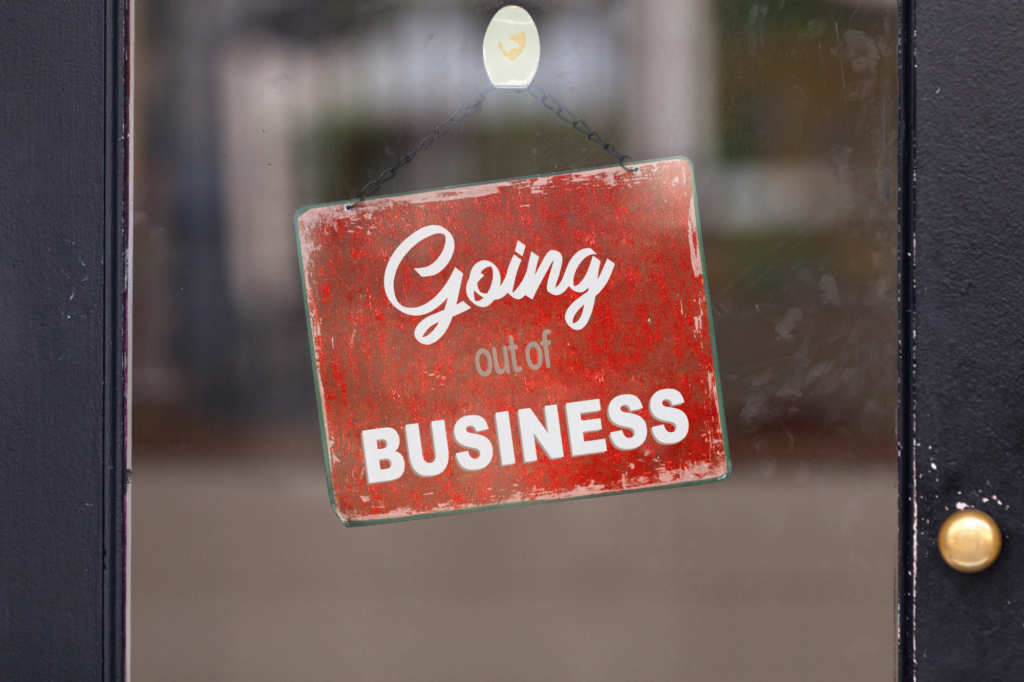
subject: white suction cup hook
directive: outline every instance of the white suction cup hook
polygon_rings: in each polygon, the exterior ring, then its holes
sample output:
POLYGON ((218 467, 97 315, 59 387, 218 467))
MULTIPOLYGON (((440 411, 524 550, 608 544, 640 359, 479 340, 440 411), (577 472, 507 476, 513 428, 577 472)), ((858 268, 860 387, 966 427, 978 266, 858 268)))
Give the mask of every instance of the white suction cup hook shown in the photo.
POLYGON ((485 69, 493 87, 501 89, 526 89, 535 77, 539 65, 540 47, 539 35, 535 24, 528 12, 519 6, 509 5, 500 9, 494 16, 489 24, 484 36, 483 47, 483 57, 485 69))

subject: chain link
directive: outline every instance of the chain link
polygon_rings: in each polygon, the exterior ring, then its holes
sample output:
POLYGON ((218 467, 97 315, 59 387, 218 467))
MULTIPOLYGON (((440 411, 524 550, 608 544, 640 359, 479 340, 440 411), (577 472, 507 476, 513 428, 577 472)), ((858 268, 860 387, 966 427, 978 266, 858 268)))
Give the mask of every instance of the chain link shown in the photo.
POLYGON ((572 125, 574 129, 583 134, 592 142, 600 146, 618 159, 620 165, 626 170, 632 172, 637 172, 639 168, 629 168, 626 164, 626 160, 635 161, 634 157, 620 153, 612 144, 607 142, 582 119, 578 118, 568 109, 564 107, 554 98, 549 95, 536 83, 531 82, 525 91, 536 99, 546 108, 555 113, 558 118, 572 125))
MULTIPOLYGON (((399 159, 395 165, 386 169, 375 179, 366 184, 360 191, 355 201, 345 206, 346 210, 351 210, 378 191, 382 184, 394 178, 399 169, 411 162, 419 152, 426 150, 439 138, 448 133, 451 129, 470 115, 473 110, 481 106, 487 97, 495 88, 493 85, 478 93, 467 103, 458 108, 450 117, 435 127, 432 133, 421 140, 417 147, 399 159)), ((627 171, 638 172, 639 168, 629 168, 626 164, 626 160, 635 161, 634 157, 620 153, 611 143, 607 142, 582 119, 577 117, 554 98, 549 95, 538 85, 531 82, 525 91, 540 102, 544 107, 555 113, 557 117, 567 123, 590 140, 618 159, 620 165, 627 171)))
POLYGON ((366 184, 360 191, 355 201, 345 206, 346 210, 351 210, 357 206, 363 201, 377 192, 383 184, 395 177, 399 169, 408 164, 415 158, 418 153, 427 149, 439 138, 444 136, 454 127, 470 115, 473 110, 481 106, 485 100, 487 95, 495 89, 492 85, 478 93, 467 103, 461 106, 447 119, 435 127, 432 133, 421 140, 417 147, 399 159, 395 165, 386 169, 375 179, 366 184))

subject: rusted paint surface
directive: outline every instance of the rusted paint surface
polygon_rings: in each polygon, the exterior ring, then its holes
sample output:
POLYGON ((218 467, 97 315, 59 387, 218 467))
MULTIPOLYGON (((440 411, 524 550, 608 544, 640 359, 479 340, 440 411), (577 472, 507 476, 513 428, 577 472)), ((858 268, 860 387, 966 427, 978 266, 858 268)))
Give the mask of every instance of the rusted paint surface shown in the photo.
POLYGON ((341 204, 301 209, 296 219, 330 488, 336 511, 346 524, 370 523, 481 507, 606 494, 721 479, 729 470, 691 166, 684 158, 641 164, 635 174, 616 167, 372 199, 349 211, 341 204), (646 436, 636 449, 620 450, 612 443, 643 432, 610 424, 609 402, 625 393, 639 398, 646 436), (533 253, 535 268, 551 250, 561 254, 561 277, 576 262, 572 280, 550 293, 546 274, 531 299, 526 280, 533 253), (456 311, 447 329, 420 324, 432 313, 443 319, 445 307, 426 306, 452 281, 448 311, 456 311), (477 441, 454 435, 460 418, 477 414, 477 441), (679 391, 685 426, 669 393, 652 412, 649 400, 662 388, 679 391), (560 436, 532 438, 528 408, 553 435, 556 414, 560 436), (414 472, 408 425, 418 425, 422 455, 414 472), (394 476, 397 455, 405 471, 397 479, 371 483, 371 478, 394 476), (524 461, 524 441, 537 444, 535 461, 524 461), (438 472, 437 458, 447 444, 449 462, 438 472), (364 430, 374 437, 391 428, 394 434, 364 443, 364 430), (486 448, 479 439, 486 436, 493 454, 486 466, 486 448), (401 442, 388 460, 379 457, 397 442, 401 442), (567 311, 578 299, 590 297, 594 305, 579 304, 567 311), (594 408, 597 399, 601 411, 579 415, 581 409, 594 408), (570 443, 570 422, 579 436, 570 443), (393 281, 391 301, 384 280, 393 281), (562 440, 560 454, 550 437, 562 440), (402 258, 400 245, 412 246, 402 258))

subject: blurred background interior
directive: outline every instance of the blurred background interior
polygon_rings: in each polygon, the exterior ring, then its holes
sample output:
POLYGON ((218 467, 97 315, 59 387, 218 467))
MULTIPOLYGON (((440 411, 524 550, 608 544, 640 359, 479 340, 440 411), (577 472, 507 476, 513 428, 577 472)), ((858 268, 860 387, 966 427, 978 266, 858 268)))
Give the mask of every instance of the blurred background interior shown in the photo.
MULTIPOLYGON (((543 53, 536 82, 624 152, 642 160, 684 155, 693 159, 734 469, 732 479, 711 485, 352 529, 335 519, 327 496, 293 222, 301 205, 349 199, 488 83, 481 57, 482 32, 501 3, 469 0, 135 0, 135 76, 132 668, 136 680, 879 680, 893 677, 896 496, 897 7, 893 0, 523 0, 539 27, 543 53)), ((391 193, 608 165, 615 160, 523 92, 500 91, 382 189, 391 193)))

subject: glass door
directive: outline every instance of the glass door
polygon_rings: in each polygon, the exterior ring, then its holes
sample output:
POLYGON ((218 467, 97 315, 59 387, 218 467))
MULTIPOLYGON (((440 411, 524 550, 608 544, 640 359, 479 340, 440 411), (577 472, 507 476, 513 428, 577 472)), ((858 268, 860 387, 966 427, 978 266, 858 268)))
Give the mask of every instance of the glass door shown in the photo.
MULTIPOLYGON (((303 205, 350 199, 489 83, 480 57, 484 29, 501 4, 457 1, 136 0, 135 236, 132 668, 141 680, 462 680, 583 679, 875 680, 892 678, 895 668, 897 322, 897 10, 890 0, 565 0, 526 3, 544 44, 536 83, 637 161, 686 155, 694 164, 733 467, 730 479, 707 485, 351 529, 341 526, 328 500, 292 216, 303 205)), ((610 165, 616 161, 524 92, 499 91, 381 189, 386 194, 610 165)))

